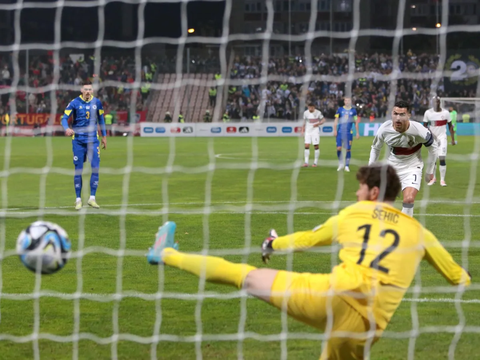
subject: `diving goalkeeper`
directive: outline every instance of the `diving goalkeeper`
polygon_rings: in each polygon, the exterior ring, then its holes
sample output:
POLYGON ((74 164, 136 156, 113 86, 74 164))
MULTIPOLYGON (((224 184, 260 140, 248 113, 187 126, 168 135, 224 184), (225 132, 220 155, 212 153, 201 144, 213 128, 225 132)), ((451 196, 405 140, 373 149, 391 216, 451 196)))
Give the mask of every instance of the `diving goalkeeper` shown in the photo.
POLYGON ((292 317, 325 332, 328 340, 320 359, 362 359, 368 355, 371 345, 379 339, 399 305, 414 277, 421 260, 425 259, 453 285, 468 286, 471 280, 470 274, 457 264, 432 233, 423 227, 418 221, 391 206, 401 189, 401 183, 393 167, 386 164, 373 164, 359 169, 357 176, 359 187, 356 193, 358 201, 313 229, 279 237, 271 229, 270 236, 262 243, 262 256, 265 263, 276 250, 300 250, 337 243, 341 245, 339 255, 341 262, 330 274, 299 273, 269 269, 258 269, 247 264, 235 264, 216 257, 185 254, 176 250, 173 238, 175 224, 169 221, 159 230, 156 243, 148 256, 149 263, 163 263, 189 272, 197 276, 205 276, 207 281, 226 284, 245 289, 250 294, 288 313, 292 317))

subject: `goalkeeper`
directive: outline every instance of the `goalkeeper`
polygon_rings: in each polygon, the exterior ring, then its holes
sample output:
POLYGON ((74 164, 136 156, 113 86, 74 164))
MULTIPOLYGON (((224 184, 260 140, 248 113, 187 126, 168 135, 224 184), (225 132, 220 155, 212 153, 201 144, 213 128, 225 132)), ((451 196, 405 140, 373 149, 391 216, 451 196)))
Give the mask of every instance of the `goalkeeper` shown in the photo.
POLYGON ((90 80, 83 83, 80 96, 72 100, 68 105, 65 111, 61 122, 67 136, 72 136, 73 160, 75 168, 74 183, 76 195, 75 209, 79 211, 82 207, 81 193, 83 165, 88 157, 91 164, 92 172, 90 182, 91 195, 88 201, 88 205, 94 208, 99 208, 95 198, 99 180, 100 152, 98 134, 98 123, 101 127, 102 141, 102 147, 106 149, 107 144, 103 105, 98 98, 93 97, 93 88, 90 80), (73 118, 72 129, 68 125, 68 120, 71 115, 73 118))
POLYGON ((372 164, 359 169, 357 176, 359 187, 356 193, 358 202, 346 208, 313 230, 303 231, 280 237, 272 230, 262 246, 262 257, 265 263, 276 250, 305 250, 312 247, 330 245, 335 242, 341 245, 339 255, 341 262, 330 274, 299 273, 269 269, 259 269, 246 264, 235 264, 216 257, 185 254, 174 249, 173 236, 158 236, 154 248, 163 250, 158 262, 187 271, 198 276, 205 276, 207 281, 226 284, 245 289, 250 294, 288 313, 292 317, 325 332, 328 340, 320 359, 362 359, 367 356, 371 345, 378 340, 395 312, 414 277, 420 261, 424 258, 453 285, 470 285, 470 275, 456 263, 433 234, 422 226, 418 221, 391 206, 401 189, 400 181, 393 167, 389 165, 372 164))

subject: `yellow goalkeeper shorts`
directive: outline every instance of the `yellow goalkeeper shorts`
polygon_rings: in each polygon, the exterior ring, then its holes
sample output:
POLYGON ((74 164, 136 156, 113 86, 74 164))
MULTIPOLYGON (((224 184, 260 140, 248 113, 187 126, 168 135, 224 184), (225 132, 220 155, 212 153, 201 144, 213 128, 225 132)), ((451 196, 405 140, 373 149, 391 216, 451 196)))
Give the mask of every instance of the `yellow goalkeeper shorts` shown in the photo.
POLYGON ((370 322, 362 316, 339 296, 327 293, 330 287, 330 274, 316 274, 279 271, 273 283, 270 299, 271 304, 287 313, 292 317, 324 332, 328 335, 327 343, 320 359, 363 359, 366 345, 370 346, 379 339, 376 337, 367 341, 367 333, 370 329, 370 322), (342 332, 336 334, 332 332, 342 332))

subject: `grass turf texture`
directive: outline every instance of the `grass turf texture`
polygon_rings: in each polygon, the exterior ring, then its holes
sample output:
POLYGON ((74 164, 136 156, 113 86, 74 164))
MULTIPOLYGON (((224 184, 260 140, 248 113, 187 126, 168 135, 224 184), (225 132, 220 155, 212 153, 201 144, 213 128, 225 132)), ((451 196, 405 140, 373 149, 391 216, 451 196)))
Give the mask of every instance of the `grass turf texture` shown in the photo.
MULTIPOLYGON (((165 337, 156 346, 157 357, 164 359, 194 359, 200 350, 204 358, 236 359, 239 348, 247 359, 277 359, 286 351, 288 358, 317 359, 321 351, 320 333, 291 319, 283 329, 281 312, 256 299, 240 300, 234 288, 207 284, 204 290, 223 295, 223 299, 179 299, 168 297, 171 293, 198 294, 200 284, 197 278, 174 269, 151 266, 142 255, 152 243, 158 226, 168 219, 177 222, 177 238, 181 250, 197 253, 206 247, 212 253, 230 250, 239 252, 250 245, 255 253, 248 255, 225 255, 229 261, 243 261, 262 268, 258 246, 272 226, 281 234, 313 228, 355 199, 356 184, 355 173, 359 165, 367 162, 372 137, 354 141, 352 173, 337 173, 334 138, 321 138, 321 165, 317 168, 298 168, 303 162, 303 145, 299 138, 224 138, 210 139, 110 138, 107 151, 101 152, 101 172, 97 201, 103 208, 96 210, 85 207, 80 213, 74 210, 73 166, 70 140, 63 138, 2 138, 0 142, 0 169, 11 170, 0 179, 2 209, 0 247, 6 255, 1 264, 0 335, 0 355, 11 360, 33 358, 35 348, 39 349, 40 358, 70 359, 77 346, 80 359, 118 358, 123 359, 150 358, 152 347, 149 339, 155 332, 165 337), (13 254, 16 239, 21 230, 38 218, 56 222, 68 231, 75 250, 87 250, 82 257, 73 257, 60 273, 39 278, 27 270, 13 254), (102 301, 87 299, 73 300, 45 297, 38 299, 15 300, 7 294, 30 294, 36 289, 70 295, 80 291, 102 301), (165 296, 159 301, 131 297, 110 302, 108 296, 118 292, 155 294, 158 290, 165 296), (255 167, 251 161, 252 155, 275 168, 255 167), (28 338, 37 327, 40 334, 51 334, 35 342, 28 338), (240 345, 236 337, 240 328, 250 335, 240 345), (79 333, 82 339, 73 345, 70 335, 79 333), (279 337, 282 328, 290 337, 282 342, 279 337), (201 333, 209 337, 196 343, 195 335, 201 333), (112 344, 114 332, 121 334, 120 340, 112 344), (251 200, 254 212, 248 213, 247 200, 251 200), (134 335, 139 342, 126 339, 124 334, 134 335), (228 336, 222 341, 211 339, 216 335, 228 336), (118 256, 123 249, 128 251, 127 257, 118 256), (210 208, 205 207, 205 200, 212 202, 210 208), (16 336, 20 343, 11 341, 11 336, 16 336), (31 173, 17 172, 18 167, 31 173), (91 341, 93 335, 101 344, 91 341)), ((480 292, 475 284, 480 275, 480 205, 480 168, 466 156, 474 150, 475 137, 459 137, 459 145, 449 148, 447 188, 423 186, 418 198, 433 200, 422 208, 417 205, 415 215, 444 242, 458 262, 464 253, 474 282, 474 288, 465 290, 462 299, 480 299, 480 292), (471 247, 462 249, 460 241, 471 236, 471 247), (476 182, 473 194, 468 192, 471 179, 476 182), (464 204, 466 197, 477 202, 470 207, 464 204)), ((405 359, 413 350, 416 359, 445 359, 455 335, 456 326, 464 320, 465 326, 455 350, 455 359, 471 359, 477 357, 480 320, 478 303, 403 302, 383 337, 373 348, 372 359, 405 359), (412 330, 418 327, 421 331, 417 338, 412 330)), ((295 271, 328 272, 338 260, 332 253, 336 249, 324 248, 321 252, 272 257, 269 267, 283 269, 291 265, 295 271)), ((433 268, 424 262, 416 283, 431 292, 406 295, 429 299, 455 298, 455 293, 440 292, 438 286, 453 290, 433 268)), ((89 195, 89 166, 87 162, 84 177, 84 205, 89 195)))

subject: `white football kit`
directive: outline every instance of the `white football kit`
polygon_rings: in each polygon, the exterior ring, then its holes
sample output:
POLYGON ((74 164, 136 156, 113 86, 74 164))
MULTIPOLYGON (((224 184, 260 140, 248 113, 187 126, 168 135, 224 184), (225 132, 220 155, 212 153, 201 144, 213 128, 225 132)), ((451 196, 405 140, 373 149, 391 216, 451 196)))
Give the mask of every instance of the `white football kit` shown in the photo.
POLYGON ((449 111, 445 109, 441 109, 441 111, 437 112, 432 108, 425 112, 423 120, 424 124, 429 124, 429 128, 438 143, 437 156, 446 156, 447 152, 447 124, 451 122, 451 117, 449 111))
POLYGON ((377 160, 384 144, 388 145, 390 153, 388 157, 388 161, 396 170, 402 185, 402 191, 407 187, 412 187, 420 191, 422 176, 422 170, 424 166, 421 155, 421 148, 424 144, 429 150, 426 171, 427 175, 433 173, 436 156, 437 145, 430 131, 421 124, 415 121, 411 121, 408 129, 403 133, 397 132, 393 126, 392 120, 388 120, 381 125, 376 135, 371 148, 369 163, 370 165, 377 160))
POLYGON ((320 122, 323 117, 322 113, 318 110, 316 110, 312 113, 308 110, 304 111, 305 131, 305 144, 319 145, 320 138, 319 131, 319 126, 314 127, 314 125, 320 122))

